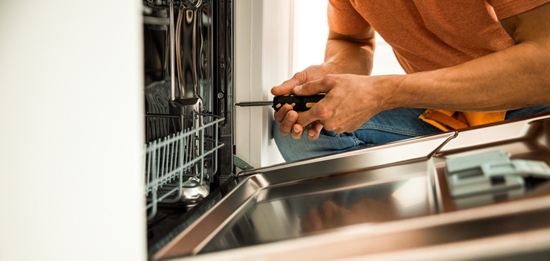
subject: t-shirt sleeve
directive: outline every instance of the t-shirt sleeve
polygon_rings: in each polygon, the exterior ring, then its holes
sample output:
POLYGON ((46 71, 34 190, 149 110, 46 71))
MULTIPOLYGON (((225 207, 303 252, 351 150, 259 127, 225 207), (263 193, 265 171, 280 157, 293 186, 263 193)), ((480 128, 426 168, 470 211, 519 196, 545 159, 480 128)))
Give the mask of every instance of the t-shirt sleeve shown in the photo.
POLYGON ((350 0, 329 0, 328 9, 327 11, 329 28, 333 31, 340 34, 347 35, 351 35, 359 33, 366 29, 370 26, 365 20, 356 10, 350 2, 350 0))
POLYGON ((498 18, 500 20, 511 17, 524 12, 528 11, 544 4, 550 2, 550 0, 489 0, 489 1, 493 7, 498 18))

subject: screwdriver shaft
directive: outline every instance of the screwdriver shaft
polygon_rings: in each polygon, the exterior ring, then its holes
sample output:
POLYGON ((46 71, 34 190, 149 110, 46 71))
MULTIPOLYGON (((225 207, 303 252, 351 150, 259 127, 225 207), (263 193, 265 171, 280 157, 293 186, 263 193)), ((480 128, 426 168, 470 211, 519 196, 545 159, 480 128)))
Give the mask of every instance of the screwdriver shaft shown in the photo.
POLYGON ((249 102, 243 102, 237 103, 234 105, 243 107, 256 106, 268 106, 273 105, 273 102, 271 101, 253 101, 249 102))

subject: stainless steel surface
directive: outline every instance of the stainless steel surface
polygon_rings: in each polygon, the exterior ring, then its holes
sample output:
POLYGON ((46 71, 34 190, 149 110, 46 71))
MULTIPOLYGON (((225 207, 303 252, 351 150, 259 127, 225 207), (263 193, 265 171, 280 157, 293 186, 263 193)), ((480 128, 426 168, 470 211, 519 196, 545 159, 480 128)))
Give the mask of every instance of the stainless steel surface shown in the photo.
POLYGON ((223 250, 222 254, 207 254, 203 257, 230 259, 238 254, 240 259, 292 260, 306 258, 323 260, 339 258, 391 257, 407 257, 398 254, 430 248, 434 257, 441 257, 440 250, 452 245, 473 247, 479 241, 493 247, 484 255, 455 252, 457 260, 485 257, 495 258, 504 253, 522 254, 522 247, 498 248, 496 242, 502 242, 511 235, 519 238, 523 235, 539 246, 544 253, 550 252, 550 235, 537 232, 550 230, 550 185, 540 180, 531 184, 523 195, 495 199, 481 205, 471 206, 459 204, 450 197, 445 176, 445 159, 498 149, 511 154, 511 159, 521 159, 550 161, 550 114, 465 131, 463 143, 456 142, 464 132, 440 134, 336 155, 241 172, 240 177, 243 183, 225 200, 214 206, 210 212, 182 233, 154 258, 158 259, 223 250))
MULTIPOLYGON (((193 111, 198 112, 203 112, 203 97, 207 97, 211 100, 214 95, 209 87, 207 94, 202 93, 201 89, 202 85, 211 85, 211 74, 210 70, 211 56, 211 23, 212 25, 211 17, 207 14, 203 16, 203 12, 209 13, 209 10, 200 8, 203 4, 203 0, 199 0, 191 5, 187 5, 180 3, 176 28, 173 36, 173 29, 170 30, 171 43, 174 38, 175 53, 171 51, 171 60, 176 59, 176 64, 171 63, 172 66, 177 66, 177 74, 178 88, 176 93, 175 76, 173 74, 172 97, 172 103, 186 108, 185 114, 190 115, 193 111)), ((170 14, 171 28, 173 27, 174 3, 170 0, 170 14)), ((211 111, 211 101, 208 104, 211 111)))
POLYGON ((206 88, 212 86, 212 69, 211 65, 212 59, 212 21, 210 4, 203 7, 203 1, 199 0, 186 6, 182 1, 178 14, 178 19, 176 29, 176 53, 178 77, 178 93, 174 99, 174 104, 184 107, 184 113, 189 116, 193 111, 198 112, 202 112, 205 108, 208 112, 212 110, 213 97, 215 97, 212 88, 206 88))
POLYGON ((548 224, 550 204, 549 197, 526 201, 513 202, 508 205, 496 205, 442 214, 375 224, 360 224, 316 235, 283 241, 202 255, 192 258, 172 259, 176 260, 373 260, 546 260, 550 251, 550 228, 548 224), (524 254, 535 256, 530 258, 522 258, 524 254))
POLYGON ((210 189, 209 184, 199 177, 195 176, 195 177, 190 178, 182 184, 181 183, 182 189, 182 200, 186 203, 188 208, 194 207, 198 201, 205 198, 209 195, 210 189))
MULTIPOLYGON (((457 137, 449 142, 449 144, 442 149, 434 159, 436 167, 436 176, 440 198, 441 207, 442 211, 454 211, 472 206, 458 206, 452 201, 447 183, 444 179, 446 179, 445 165, 444 161, 447 159, 457 158, 497 150, 501 150, 506 154, 511 154, 510 159, 533 160, 540 161, 550 164, 550 113, 511 121, 501 124, 497 124, 482 128, 477 128, 461 131, 457 137)), ((536 192, 528 192, 518 198, 541 196, 536 192)), ((515 199, 513 198, 497 198, 497 200, 491 200, 491 202, 500 203, 515 199)), ((537 186, 530 189, 532 190, 542 186, 537 186)))
POLYGON ((176 98, 176 85, 175 62, 175 36, 174 29, 175 31, 174 24, 174 5, 173 1, 169 1, 169 17, 170 21, 169 25, 170 55, 170 69, 171 91, 171 99, 173 102, 176 98))
MULTIPOLYGON (((179 89, 180 94, 178 98, 183 100, 190 98, 197 98, 198 91, 197 88, 197 83, 196 50, 196 46, 197 14, 196 10, 187 10, 183 8, 179 10, 177 26, 177 61, 179 89), (188 43, 190 41, 190 50, 185 52, 185 57, 181 57, 182 52, 181 50, 182 44, 185 44, 184 48, 189 48, 188 43), (181 35, 182 31, 182 21, 184 24, 185 30, 186 32, 191 31, 191 35, 189 33, 182 38, 185 39, 183 43, 181 35), (185 17, 185 22, 183 22, 184 15, 185 17), (191 60, 189 63, 189 56, 191 60), (184 65, 181 65, 183 61, 184 65), (190 77, 190 80, 186 79, 190 77)), ((186 103, 185 100, 181 103, 186 103)), ((188 105, 186 104, 179 104, 182 105, 188 105)))
MULTIPOLYGON (((182 96, 181 94, 183 83, 182 77, 181 60, 181 25, 182 23, 184 10, 180 9, 178 12, 178 15, 176 25, 176 54, 175 52, 176 58, 177 73, 178 79, 178 89, 180 92, 180 97, 182 96)), ((171 101, 175 102, 176 98, 174 97, 171 101)), ((173 92, 175 96, 175 89, 173 92)))
MULTIPOLYGON (((238 213, 200 252, 205 253, 296 238, 329 231, 352 225, 365 223, 374 224, 428 215, 434 212, 428 201, 428 196, 425 162, 423 167, 419 168, 417 172, 394 180, 390 179, 377 180, 368 178, 376 175, 375 171, 367 171, 326 179, 322 179, 281 187, 263 189, 257 196, 252 199, 252 206, 243 209, 243 213, 238 213)), ((396 170, 391 168, 380 171, 379 175, 390 174, 396 170)))
POLYGON ((273 102, 271 101, 252 101, 248 102, 243 102, 237 103, 234 105, 243 107, 258 106, 269 106, 273 105, 273 102))
MULTIPOLYGON (((357 186, 369 186, 377 183, 388 183, 386 190, 389 191, 393 185, 390 181, 394 181, 398 183, 404 179, 419 176, 424 176, 424 183, 427 183, 427 157, 441 144, 453 137, 455 133, 444 133, 436 135, 414 139, 362 150, 308 160, 296 163, 287 163, 276 166, 244 172, 248 176, 242 177, 244 183, 254 182, 255 186, 243 185, 235 189, 233 193, 240 196, 230 196, 225 200, 217 205, 212 211, 223 209, 227 212, 219 212, 207 214, 207 218, 200 218, 193 226, 188 228, 155 255, 155 259, 159 259, 184 255, 197 254, 209 241, 221 229, 236 216, 241 215, 247 211, 257 202, 295 195, 298 190, 313 195, 327 193, 357 186), (313 183, 320 186, 311 188, 312 180, 328 175, 342 175, 338 182, 331 182, 335 179, 313 183), (305 187, 295 188, 301 182, 305 182, 305 187), (237 206, 241 207, 241 211, 236 211, 237 206), (235 209, 228 212, 227 209, 235 209), (250 191, 253 187, 255 191, 250 191)), ((430 206, 422 209, 429 212, 436 207, 427 197, 424 202, 430 206)), ((432 193, 428 191, 424 193, 432 193)))
POLYGON ((223 204, 223 207, 217 207, 212 209, 200 217, 195 223, 190 226, 182 233, 175 238, 163 248, 154 255, 153 259, 161 259, 179 256, 186 253, 197 253, 220 228, 219 226, 227 222, 242 205, 246 205, 246 201, 262 187, 261 183, 254 177, 248 177, 235 188, 231 194, 217 204, 223 204), (205 226, 203 224, 211 224, 205 226))
POLYGON ((427 159, 440 148, 440 146, 457 135, 453 132, 447 132, 423 137, 415 138, 368 148, 298 161, 280 164, 263 168, 248 170, 239 173, 238 175, 249 175, 257 173, 262 173, 266 180, 271 184, 276 184, 323 176, 338 173, 344 173, 356 170, 387 165, 394 165, 409 161, 427 159), (292 174, 287 170, 292 167, 292 174))
POLYGON ((194 10, 192 9, 197 9, 201 7, 203 3, 203 0, 181 0, 183 1, 178 1, 181 6, 185 9, 194 10))
MULTIPOLYGON (((474 127, 461 131, 457 138, 449 142, 440 152, 442 154, 449 154, 455 152, 469 150, 478 146, 487 147, 484 149, 475 151, 487 151, 496 150, 492 147, 497 147, 501 144, 508 143, 505 150, 515 154, 531 151, 528 144, 533 142, 542 143, 546 142, 546 136, 540 133, 540 125, 547 125, 547 119, 549 118, 550 112, 538 115, 507 121, 503 124, 499 123, 481 127, 474 127), (514 140, 523 140, 519 142, 511 142, 514 140), (533 137, 533 135, 539 135, 539 138, 533 137), (483 131, 478 130, 483 129, 483 131)), ((543 146, 548 146, 548 144, 540 144, 543 146)))

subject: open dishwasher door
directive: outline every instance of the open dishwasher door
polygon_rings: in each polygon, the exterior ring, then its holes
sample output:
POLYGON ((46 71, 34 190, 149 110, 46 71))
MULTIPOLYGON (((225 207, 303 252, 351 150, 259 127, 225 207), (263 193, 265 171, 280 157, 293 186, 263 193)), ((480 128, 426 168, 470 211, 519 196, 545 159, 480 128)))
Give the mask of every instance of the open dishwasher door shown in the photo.
POLYGON ((499 150, 514 160, 535 160, 546 164, 550 163, 550 113, 477 128, 471 128, 463 131, 443 133, 350 152, 242 172, 218 191, 225 197, 212 197, 201 204, 202 214, 187 224, 182 231, 153 255, 153 260, 183 257, 245 260, 249 259, 282 260, 306 259, 323 260, 342 258, 366 258, 399 260, 408 259, 436 260, 449 259, 487 259, 520 258, 536 259, 546 256, 550 251, 550 188, 544 178, 526 179, 521 193, 499 193, 487 195, 480 200, 466 202, 452 195, 449 184, 448 160, 499 150))

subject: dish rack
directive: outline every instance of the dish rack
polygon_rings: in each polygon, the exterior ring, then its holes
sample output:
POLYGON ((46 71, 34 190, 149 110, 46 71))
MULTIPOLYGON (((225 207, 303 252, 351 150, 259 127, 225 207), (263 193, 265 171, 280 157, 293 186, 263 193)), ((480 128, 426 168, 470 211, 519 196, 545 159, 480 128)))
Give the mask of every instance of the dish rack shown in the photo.
POLYGON ((218 124, 224 121, 223 117, 210 114, 192 112, 192 116, 156 115, 146 115, 146 135, 149 140, 153 139, 145 145, 145 158, 144 162, 145 178, 145 194, 147 201, 148 220, 153 219, 157 212, 157 203, 169 203, 184 202, 188 207, 192 207, 201 199, 207 196, 209 191, 209 186, 218 168, 218 150, 225 145, 218 140, 218 124))

